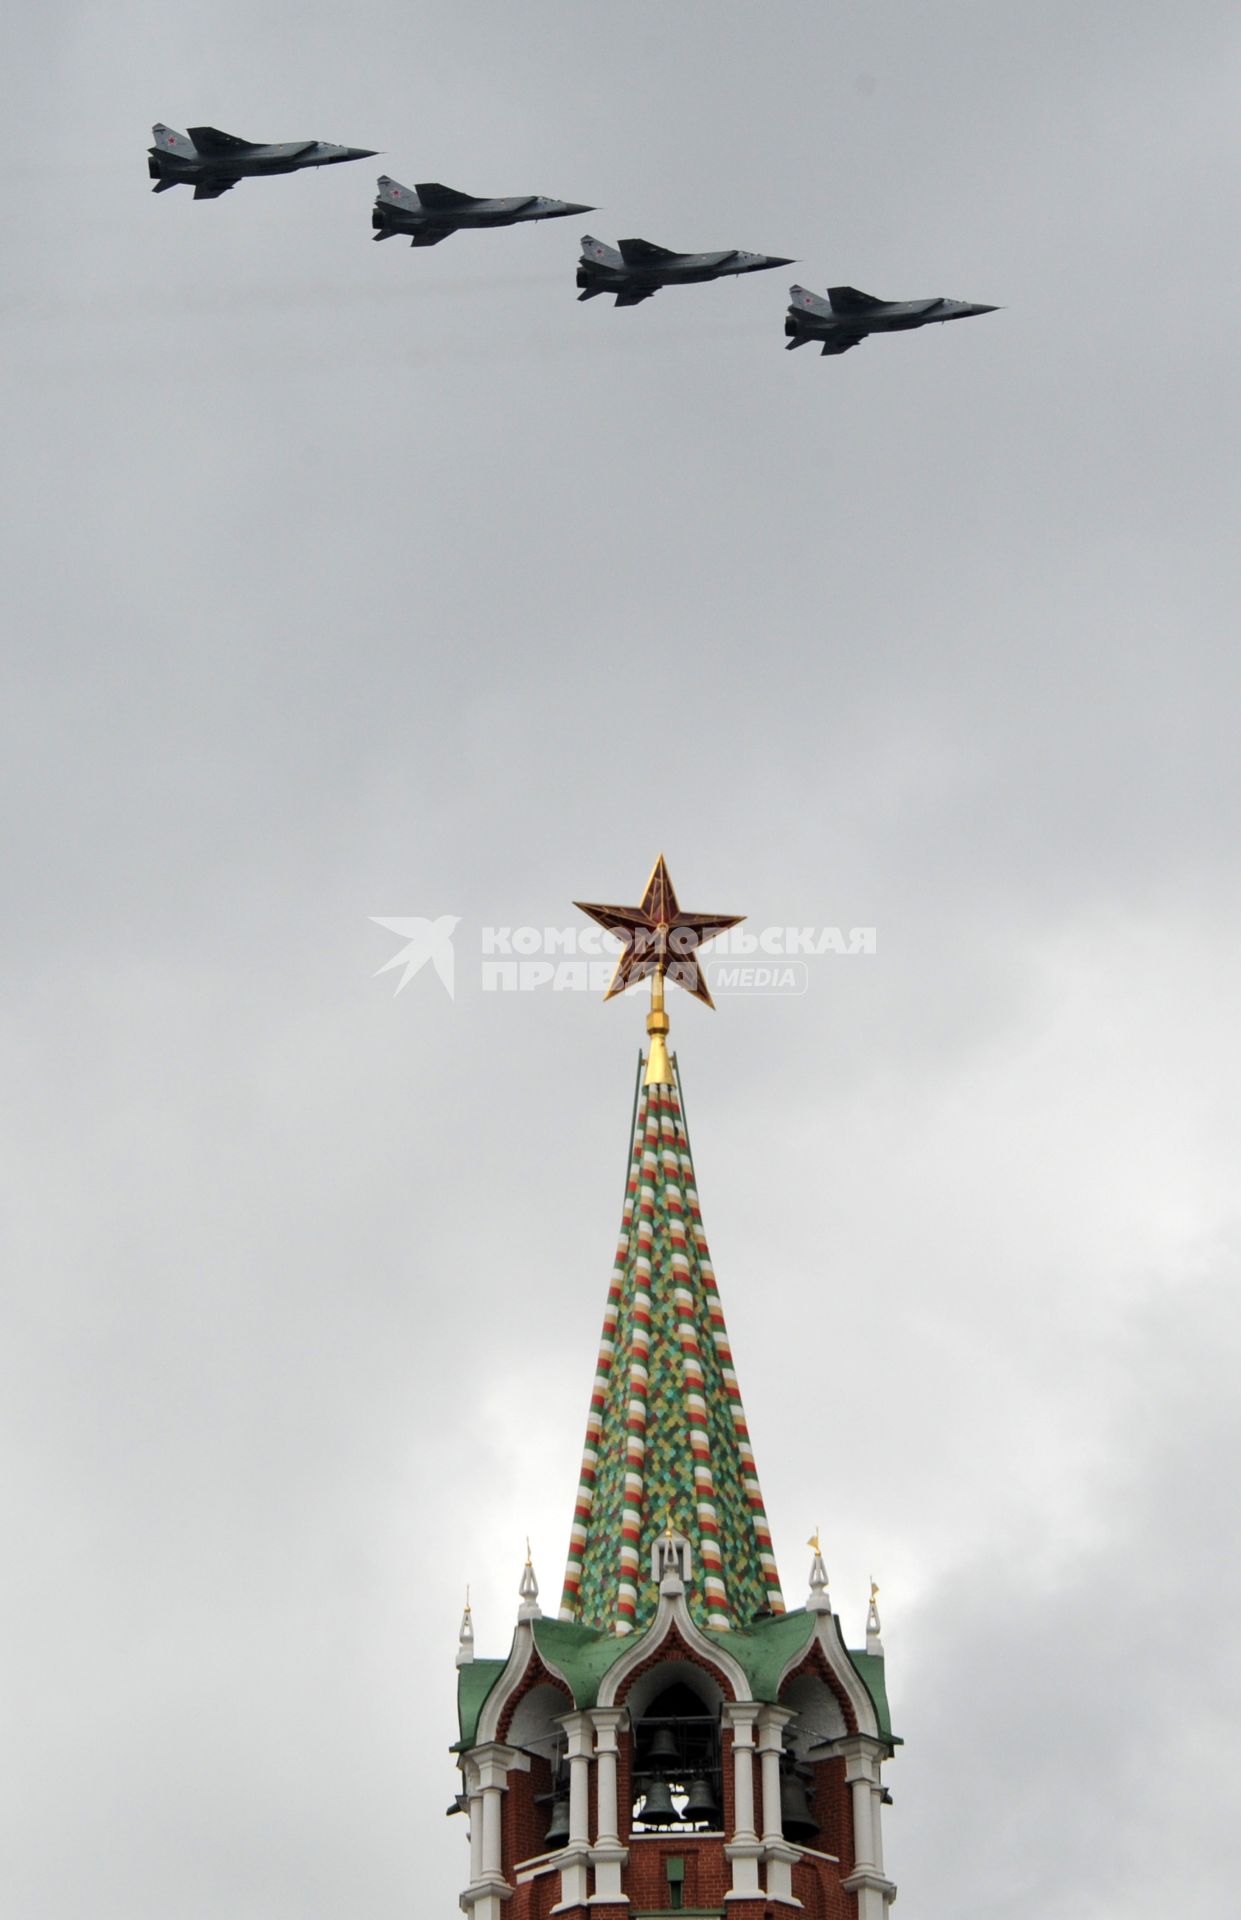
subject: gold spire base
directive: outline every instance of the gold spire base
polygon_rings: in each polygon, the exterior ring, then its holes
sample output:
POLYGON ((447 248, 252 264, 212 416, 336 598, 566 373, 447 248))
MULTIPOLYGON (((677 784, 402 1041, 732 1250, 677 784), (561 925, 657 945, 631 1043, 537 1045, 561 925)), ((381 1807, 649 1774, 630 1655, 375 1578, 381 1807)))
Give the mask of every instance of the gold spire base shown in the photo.
POLYGON ((663 1035, 652 1037, 651 1043, 648 1053, 644 1082, 647 1087, 673 1084, 673 1076, 670 1059, 663 1035))

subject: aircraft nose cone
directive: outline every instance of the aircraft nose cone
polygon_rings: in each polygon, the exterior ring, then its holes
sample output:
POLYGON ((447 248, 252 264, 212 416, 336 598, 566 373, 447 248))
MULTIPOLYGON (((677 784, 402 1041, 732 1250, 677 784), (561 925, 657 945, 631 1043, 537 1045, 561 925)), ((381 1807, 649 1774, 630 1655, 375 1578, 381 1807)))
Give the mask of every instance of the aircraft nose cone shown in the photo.
POLYGON ((576 203, 562 203, 561 210, 565 215, 576 215, 598 210, 594 206, 576 203))
POLYGON ((765 256, 763 260, 763 266, 769 268, 784 267, 792 264, 796 264, 796 260, 773 256, 765 256))
POLYGON ((370 150, 350 147, 345 149, 348 158, 352 159, 378 157, 378 150, 370 150))

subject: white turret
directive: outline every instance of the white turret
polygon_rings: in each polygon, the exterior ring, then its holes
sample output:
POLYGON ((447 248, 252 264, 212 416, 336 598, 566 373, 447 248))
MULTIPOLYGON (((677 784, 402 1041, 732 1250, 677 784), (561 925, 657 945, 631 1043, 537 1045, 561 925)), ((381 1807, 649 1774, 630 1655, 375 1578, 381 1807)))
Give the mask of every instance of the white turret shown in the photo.
POLYGON ((867 1619, 866 1640, 866 1653, 883 1657, 884 1651, 880 1635, 880 1618, 877 1606, 877 1596, 879 1589, 872 1576, 867 1619))
POLYGON ((809 1582, 810 1591, 806 1604, 807 1611, 830 1615, 832 1609, 828 1587, 830 1582, 821 1550, 820 1534, 817 1529, 807 1543, 812 1548, 814 1556, 811 1568, 809 1582))
POLYGON ((455 1664, 459 1668, 469 1664, 474 1660, 474 1633, 468 1586, 466 1600, 459 1631, 459 1644, 455 1664))
POLYGON ((527 1556, 519 1587, 520 1605, 518 1615, 519 1622, 542 1618, 542 1611, 538 1603, 539 1586, 532 1564, 529 1539, 527 1542, 527 1556))

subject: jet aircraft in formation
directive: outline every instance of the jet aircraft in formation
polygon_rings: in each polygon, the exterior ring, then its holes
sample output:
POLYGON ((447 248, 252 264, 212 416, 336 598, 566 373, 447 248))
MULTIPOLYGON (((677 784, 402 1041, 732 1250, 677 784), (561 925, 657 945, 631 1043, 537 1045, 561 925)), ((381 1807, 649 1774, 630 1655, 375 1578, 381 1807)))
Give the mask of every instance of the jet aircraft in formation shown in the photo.
POLYGON ((419 183, 412 190, 384 174, 378 179, 379 192, 372 213, 373 238, 377 241, 408 234, 413 246, 433 246, 461 228, 489 228, 580 214, 595 210, 589 206, 532 195, 498 199, 477 198, 437 183, 419 183))
POLYGON ((792 264, 788 259, 737 250, 697 254, 680 254, 640 238, 622 239, 616 250, 585 234, 576 279, 581 302, 605 293, 615 293, 615 306, 632 306, 654 295, 663 286, 699 282, 792 264))
MULTIPOLYGON (((247 177, 284 173, 374 156, 370 150, 311 141, 270 144, 253 143, 209 127, 191 127, 186 135, 157 122, 147 164, 158 194, 178 184, 193 185, 195 199, 216 198, 247 177)), ((612 293, 617 307, 635 306, 666 286, 697 283, 794 264, 786 258, 736 250, 684 255, 639 238, 620 240, 616 249, 584 234, 576 278, 581 302, 612 293)), ((494 228, 594 211, 590 206, 538 196, 480 199, 436 183, 420 183, 411 189, 383 174, 371 218, 375 241, 407 234, 415 247, 434 246, 457 230, 494 228)), ((827 299, 794 284, 784 326, 788 350, 819 341, 823 355, 840 355, 874 332, 895 332, 995 311, 995 307, 945 298, 887 302, 851 287, 830 287, 827 299)))
POLYGON ((372 150, 333 145, 317 141, 297 141, 279 144, 254 143, 210 127, 191 127, 187 135, 158 122, 152 129, 154 143, 149 150, 148 167, 157 194, 179 184, 193 184, 195 199, 215 198, 234 187, 244 177, 293 172, 373 156, 372 150))
POLYGON ((796 284, 790 288, 791 303, 785 321, 788 351, 813 341, 821 342, 823 355, 840 354, 859 344, 869 333, 906 331, 923 326, 996 311, 995 307, 942 297, 900 302, 884 301, 851 287, 829 287, 827 300, 796 284))

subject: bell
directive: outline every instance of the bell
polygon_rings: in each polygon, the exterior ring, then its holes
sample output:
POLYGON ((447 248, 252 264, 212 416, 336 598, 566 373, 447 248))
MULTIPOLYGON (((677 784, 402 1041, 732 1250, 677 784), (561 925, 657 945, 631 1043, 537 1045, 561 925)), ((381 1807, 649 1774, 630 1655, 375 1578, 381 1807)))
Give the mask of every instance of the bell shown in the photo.
POLYGON ((820 1830, 812 1812, 804 1778, 797 1772, 789 1770, 782 1772, 780 1787, 782 1829, 786 1840, 808 1843, 816 1837, 820 1830))
POLYGON ((666 1724, 658 1727, 651 1740, 646 1757, 646 1763, 653 1768, 658 1769, 676 1765, 679 1759, 678 1744, 673 1729, 666 1724))
POLYGON ((640 1818, 646 1826, 668 1826, 678 1823, 681 1817, 673 1803, 671 1788, 666 1781, 655 1780, 648 1787, 641 1809, 640 1818))
POLYGON ((550 1851, 566 1845, 570 1834, 569 1816, 570 1802, 568 1794, 556 1794, 553 1800, 549 1825, 545 1837, 545 1848, 550 1851))
POLYGON ((717 1801, 711 1781, 707 1777, 698 1776, 690 1782, 681 1816, 686 1823, 705 1823, 708 1827, 717 1828, 722 1826, 723 1812, 717 1801))

